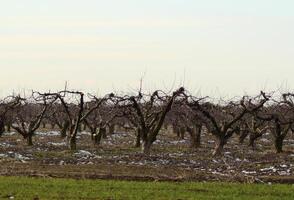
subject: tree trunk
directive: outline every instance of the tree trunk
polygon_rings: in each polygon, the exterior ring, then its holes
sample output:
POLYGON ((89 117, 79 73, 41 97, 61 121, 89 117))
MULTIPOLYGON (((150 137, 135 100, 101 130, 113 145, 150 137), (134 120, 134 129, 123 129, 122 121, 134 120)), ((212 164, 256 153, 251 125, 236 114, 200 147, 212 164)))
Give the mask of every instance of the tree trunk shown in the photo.
POLYGON ((194 128, 196 128, 196 133, 195 144, 195 148, 199 148, 201 145, 201 137, 202 125, 198 125, 194 128))
POLYGON ((42 125, 45 130, 46 127, 46 123, 43 122, 42 125))
POLYGON ((69 146, 70 150, 76 150, 76 145, 77 147, 76 142, 76 138, 72 136, 71 136, 69 140, 69 146))
POLYGON ((244 142, 244 141, 248 135, 248 131, 244 130, 242 130, 239 137, 239 144, 243 144, 244 142))
POLYGON ((168 123, 165 123, 164 125, 164 129, 167 130, 168 130, 168 123))
POLYGON ((136 132, 136 136, 135 147, 138 148, 141 146, 141 130, 139 127, 136 132))
POLYGON ((106 127, 102 127, 101 129, 100 127, 101 136, 102 134, 103 139, 106 139, 107 137, 106 131, 106 127))
POLYGON ((7 126, 7 132, 11 132, 11 123, 8 123, 7 126))
POLYGON ((274 138, 275 142, 274 140, 275 145, 276 153, 282 153, 283 151, 283 143, 284 137, 282 136, 278 136, 274 138))
POLYGON ((142 153, 146 155, 149 155, 150 153, 151 146, 151 142, 147 141, 149 140, 144 140, 142 144, 142 153))
POLYGON ((67 130, 64 126, 61 131, 61 138, 65 138, 67 134, 66 135, 67 131, 67 130))
POLYGON ((255 147, 255 141, 262 136, 262 135, 251 133, 249 137, 249 148, 250 146, 253 150, 255 147))
POLYGON ((2 135, 5 131, 5 126, 3 121, 1 119, 0 121, 0 136, 2 136, 2 135))
POLYGON ((69 128, 68 134, 67 136, 69 148, 71 150, 76 150, 76 134, 75 132, 77 128, 76 125, 70 125, 69 128))
POLYGON ((83 131, 86 131, 87 130, 87 126, 85 122, 83 125, 83 131))
POLYGON ((101 140, 104 130, 105 129, 101 128, 93 135, 93 141, 95 146, 99 146, 101 142, 101 140))
POLYGON ((180 137, 180 132, 179 128, 175 125, 172 126, 173 133, 175 133, 176 134, 179 139, 180 137))
POLYGON ((67 134, 67 131, 70 125, 71 124, 67 121, 65 121, 62 128, 61 133, 61 138, 65 138, 67 134))
POLYGON ((215 148, 213 154, 213 156, 218 156, 222 155, 222 154, 224 147, 225 143, 226 145, 226 139, 223 137, 218 137, 215 139, 217 139, 215 148))
POLYGON ((27 143, 28 146, 33 146, 32 135, 33 134, 28 134, 27 139, 26 137, 27 143))
POLYGON ((181 127, 180 130, 180 137, 183 141, 185 138, 185 133, 186 131, 184 127, 181 127))
POLYGON ((79 122, 78 127, 78 132, 81 132, 82 128, 82 126, 79 122))
POLYGON ((255 142, 256 138, 251 136, 249 138, 249 148, 250 146, 253 150, 255 147, 255 142))
POLYGON ((180 134, 181 136, 180 132, 180 128, 177 127, 175 130, 176 130, 177 137, 180 138, 180 134))
POLYGON ((55 123, 51 123, 51 129, 55 129, 55 123))
POLYGON ((197 125, 193 128, 187 128, 187 130, 189 133, 191 138, 190 147, 190 148, 195 149, 200 147, 201 143, 201 131, 202 127, 201 125, 197 125))
POLYGON ((0 129, 0 138, 2 136, 5 131, 5 128, 4 130, 1 126, 0 129))
POLYGON ((115 131, 115 125, 114 124, 110 124, 108 128, 109 135, 113 135, 115 131))

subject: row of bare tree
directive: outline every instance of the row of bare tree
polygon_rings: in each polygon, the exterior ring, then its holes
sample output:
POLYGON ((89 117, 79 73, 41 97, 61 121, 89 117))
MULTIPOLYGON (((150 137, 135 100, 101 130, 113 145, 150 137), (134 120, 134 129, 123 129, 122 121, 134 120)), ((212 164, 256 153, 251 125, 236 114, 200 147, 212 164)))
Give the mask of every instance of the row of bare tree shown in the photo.
POLYGON ((85 128, 90 131, 94 145, 99 145, 102 138, 114 132, 116 125, 135 130, 136 136, 135 147, 142 147, 142 153, 150 154, 150 149, 163 127, 172 127, 174 131, 181 138, 186 133, 190 134, 191 148, 199 148, 201 144, 201 135, 206 134, 211 134, 215 137, 216 143, 213 155, 220 155, 224 147, 234 135, 238 135, 240 144, 248 137, 250 146, 254 147, 255 141, 266 133, 271 133, 274 139, 274 145, 278 154, 283 151, 283 142, 288 133, 293 132, 294 114, 294 94, 289 93, 283 94, 278 98, 274 98, 263 92, 254 97, 244 96, 238 100, 213 102, 209 97, 197 98, 181 87, 170 94, 158 90, 146 95, 140 91, 135 95, 116 95, 112 93, 101 98, 78 91, 65 90, 54 93, 46 93, 32 92, 31 97, 9 96, 0 101, 0 136, 5 130, 5 125, 10 132, 11 127, 26 140, 28 145, 33 145, 33 137, 41 125, 50 124, 52 128, 58 127, 62 137, 67 138, 69 148, 75 151, 78 132, 85 128))

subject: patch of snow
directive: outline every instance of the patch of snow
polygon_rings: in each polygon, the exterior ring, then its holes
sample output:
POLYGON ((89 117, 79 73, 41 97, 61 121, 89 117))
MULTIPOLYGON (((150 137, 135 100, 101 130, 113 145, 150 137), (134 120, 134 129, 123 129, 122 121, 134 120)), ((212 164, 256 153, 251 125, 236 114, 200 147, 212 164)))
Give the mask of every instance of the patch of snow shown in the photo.
POLYGON ((15 157, 16 159, 21 160, 28 160, 31 159, 27 157, 17 153, 16 152, 15 157))
POLYGON ((130 136, 126 133, 121 132, 119 133, 115 133, 110 136, 112 138, 122 138, 130 136))
POLYGON ((17 133, 15 132, 4 132, 3 135, 10 136, 15 135, 17 133))
POLYGON ((180 157, 184 156, 184 153, 169 153, 168 156, 172 158, 180 157))
POLYGON ((223 176, 227 176, 227 175, 216 171, 212 171, 214 172, 210 172, 213 174, 223 176))
POLYGON ((91 133, 86 131, 83 131, 77 134, 84 135, 91 135, 91 133))
POLYGON ((286 171, 280 171, 277 173, 281 176, 287 176, 291 174, 286 171))
POLYGON ((164 142, 158 139, 153 143, 156 144, 164 144, 164 142))
POLYGON ((247 175, 257 174, 256 173, 256 171, 248 171, 244 170, 241 172, 247 175))
POLYGON ((52 142, 48 142, 48 145, 57 146, 66 146, 66 143, 64 142, 58 143, 52 142))
POLYGON ((5 142, 1 142, 0 145, 2 147, 11 147, 14 146, 5 142))
POLYGON ((182 144, 186 144, 187 140, 180 140, 176 141, 171 141, 170 144, 175 144, 173 145, 182 144))
POLYGON ((270 140, 269 140, 265 138, 261 138, 260 141, 264 143, 270 143, 270 140))
POLYGON ((49 131, 47 132, 36 132, 36 135, 43 136, 60 136, 61 133, 58 131, 49 131))
POLYGON ((88 151, 83 150, 79 150, 78 152, 74 154, 74 155, 78 157, 82 157, 85 158, 86 157, 87 158, 93 156, 93 154, 88 151))
POLYGON ((6 158, 9 157, 5 154, 0 154, 0 158, 6 158))
POLYGON ((22 155, 18 153, 13 152, 9 151, 11 152, 8 152, 8 156, 11 157, 15 158, 16 160, 23 161, 30 160, 30 158, 22 155))
POLYGON ((260 169, 261 172, 265 172, 270 171, 277 172, 277 169, 275 167, 271 166, 272 167, 260 169))

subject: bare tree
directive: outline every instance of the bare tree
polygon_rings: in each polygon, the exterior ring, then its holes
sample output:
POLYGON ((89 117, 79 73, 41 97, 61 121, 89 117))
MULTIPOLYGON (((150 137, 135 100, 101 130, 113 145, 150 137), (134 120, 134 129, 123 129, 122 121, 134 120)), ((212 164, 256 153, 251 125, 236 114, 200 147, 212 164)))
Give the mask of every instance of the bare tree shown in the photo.
POLYGON ((149 155, 151 146, 155 140, 164 122, 167 113, 171 110, 173 103, 177 97, 184 93, 184 88, 181 88, 176 91, 170 96, 165 94, 160 91, 156 91, 146 99, 147 94, 145 97, 140 91, 138 96, 125 97, 121 99, 125 99, 126 105, 122 106, 124 107, 132 108, 132 115, 134 115, 133 119, 136 120, 136 124, 138 129, 138 133, 140 133, 143 142, 142 147, 142 152, 149 155))
POLYGON ((269 125, 269 129, 273 137, 274 141, 274 145, 277 153, 279 153, 283 152, 283 141, 290 131, 293 123, 294 118, 294 114, 293 109, 289 108, 288 104, 284 102, 278 102, 257 113, 256 112, 256 117, 261 120, 267 121, 269 125))
POLYGON ((115 111, 115 107, 112 105, 108 105, 107 106, 106 101, 102 105, 91 113, 88 117, 84 119, 84 121, 86 125, 90 130, 92 138, 94 145, 100 145, 101 139, 107 137, 107 126, 111 126, 108 124, 111 124, 113 120, 117 117, 117 115, 115 111))
POLYGON ((249 146, 253 148, 255 147, 255 141, 259 138, 263 136, 263 135, 268 129, 269 128, 265 122, 265 121, 258 119, 254 116, 251 117, 251 122, 246 122, 246 127, 249 133, 249 146))
POLYGON ((85 108, 90 105, 85 103, 85 96, 83 92, 77 91, 70 91, 66 89, 65 90, 55 93, 46 93, 42 95, 49 96, 53 96, 57 99, 58 99, 60 104, 61 104, 66 115, 69 123, 69 125, 67 137, 69 148, 72 150, 76 150, 76 143, 77 135, 82 123, 88 116, 98 108, 100 107, 102 103, 113 97, 113 94, 106 95, 106 96, 100 99, 94 96, 90 95, 89 96, 94 102, 92 106, 85 108), (67 100, 71 102, 71 98, 76 100, 76 104, 70 102, 68 104, 67 100))
MULTIPOLYGON (((11 111, 12 111, 18 106, 19 106, 22 99, 20 96, 9 96, 4 99, 0 101, 0 136, 4 133, 5 129, 5 124, 9 124, 10 126, 11 116, 11 111)), ((10 129, 9 127, 8 129, 10 129)))
POLYGON ((47 113, 47 117, 50 123, 51 123, 51 127, 52 129, 57 125, 60 130, 61 136, 61 138, 66 138, 67 134, 67 132, 69 129, 70 123, 64 110, 61 104, 57 103, 54 103, 51 108, 47 113))
POLYGON ((260 99, 257 105, 251 104, 252 100, 245 96, 238 102, 230 102, 225 105, 216 105, 209 102, 201 102, 207 98, 198 99, 194 97, 189 97, 187 104, 192 110, 201 112, 205 118, 204 122, 207 129, 211 133, 215 136, 216 140, 216 145, 213 154, 215 156, 221 155, 223 150, 224 146, 233 135, 233 134, 239 130, 239 126, 236 126, 239 121, 249 112, 253 112, 263 107, 264 104, 268 101, 268 97, 262 91, 259 97, 260 99))
POLYGON ((169 114, 170 121, 172 121, 174 129, 176 130, 181 137, 179 138, 183 139, 185 132, 188 132, 190 137, 190 148, 192 149, 196 149, 200 147, 201 143, 201 135, 203 127, 203 121, 202 117, 198 111, 195 112, 195 111, 191 109, 181 102, 175 102, 172 110, 169 114))
POLYGON ((43 97, 38 97, 36 98, 37 102, 35 103, 29 101, 29 99, 23 99, 22 103, 16 110, 15 115, 15 123, 12 124, 12 128, 16 130, 17 132, 23 136, 23 138, 27 140, 27 145, 29 146, 33 145, 33 141, 32 139, 34 135, 36 130, 40 127, 42 120, 44 117, 48 107, 51 103, 52 102, 48 102, 49 100, 42 96, 43 97))

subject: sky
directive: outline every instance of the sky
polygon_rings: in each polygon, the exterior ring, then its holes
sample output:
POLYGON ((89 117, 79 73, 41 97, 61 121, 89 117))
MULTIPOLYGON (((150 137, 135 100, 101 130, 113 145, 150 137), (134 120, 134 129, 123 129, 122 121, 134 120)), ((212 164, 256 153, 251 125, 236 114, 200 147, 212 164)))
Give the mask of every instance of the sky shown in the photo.
POLYGON ((271 91, 276 90, 294 90, 294 84, 294 11, 294 0, 204 0, 90 0, 8 0, 0 0, 0 97, 13 92, 20 92, 26 90, 55 91, 63 88, 66 80, 70 88, 98 94, 105 94, 109 92, 131 92, 139 88, 141 78, 143 82, 143 89, 147 91, 158 89, 168 90, 177 88, 182 85, 195 94, 215 96, 234 96, 257 93, 261 90, 271 91))

